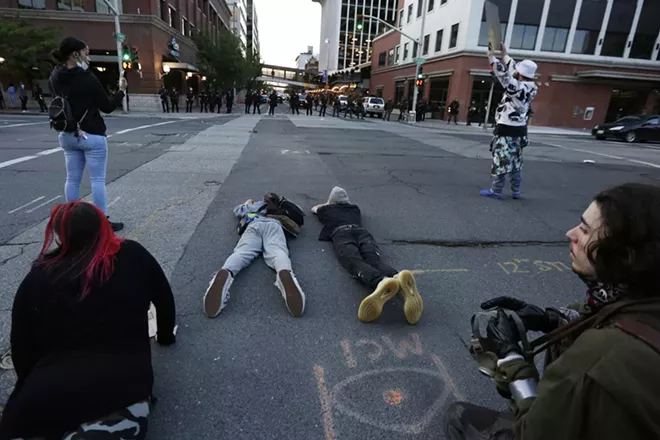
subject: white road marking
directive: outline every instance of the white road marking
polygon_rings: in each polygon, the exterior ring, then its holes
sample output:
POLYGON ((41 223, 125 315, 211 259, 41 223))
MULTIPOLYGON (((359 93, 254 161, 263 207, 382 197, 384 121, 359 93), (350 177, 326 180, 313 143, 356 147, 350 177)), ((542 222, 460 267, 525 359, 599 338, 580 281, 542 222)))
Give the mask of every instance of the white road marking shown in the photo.
POLYGON ((27 161, 39 157, 37 156, 23 156, 25 157, 21 157, 3 162, 0 162, 0 168, 4 168, 9 166, 27 161))
POLYGON ((113 201, 108 204, 107 205, 108 208, 111 207, 118 202, 121 198, 121 196, 116 198, 113 201))
POLYGON ((632 159, 622 157, 618 156, 601 153, 588 150, 579 149, 566 147, 561 145, 550 143, 545 144, 563 149, 590 154, 613 159, 621 160, 648 166, 656 168, 660 168, 660 165, 648 162, 632 159))
POLYGON ((48 155, 59 152, 64 150, 60 147, 56 147, 58 148, 54 148, 47 150, 42 151, 36 154, 39 156, 43 156, 48 155))
POLYGON ((45 124, 49 123, 47 122, 33 122, 31 123, 12 124, 10 125, 0 125, 0 128, 9 128, 27 126, 45 124))
POLYGON ((148 128, 165 125, 177 122, 181 122, 179 121, 173 120, 175 121, 169 121, 148 125, 140 126, 123 130, 117 132, 113 135, 121 135, 130 132, 142 129, 148 128))
POLYGON ((45 196, 41 196, 37 198, 28 203, 21 206, 15 209, 8 212, 8 214, 13 214, 13 213, 18 211, 31 205, 45 198, 45 196))
POLYGON ((637 160, 632 159, 628 159, 628 161, 635 163, 636 163, 649 166, 656 168, 660 168, 660 165, 648 162, 637 160))
POLYGON ((62 197, 63 196, 59 195, 57 196, 52 198, 43 203, 40 204, 31 209, 26 211, 26 213, 30 213, 62 197))

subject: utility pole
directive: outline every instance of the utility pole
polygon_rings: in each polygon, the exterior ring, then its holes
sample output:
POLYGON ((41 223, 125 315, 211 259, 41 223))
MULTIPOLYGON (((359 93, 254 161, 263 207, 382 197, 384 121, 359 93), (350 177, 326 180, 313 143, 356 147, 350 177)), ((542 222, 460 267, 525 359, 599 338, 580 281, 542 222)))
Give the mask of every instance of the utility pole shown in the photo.
POLYGON ((484 130, 487 130, 488 121, 489 119, 492 100, 494 88, 494 82, 492 78, 491 79, 491 85, 489 95, 484 124, 484 130))
MULTIPOLYGON (((119 0, 113 0, 114 5, 108 0, 103 0, 107 7, 111 10, 114 15, 115 31, 115 37, 117 50, 117 54, 119 74, 119 78, 118 83, 124 75, 124 71, 122 63, 122 44, 123 44, 121 31, 119 19, 120 12, 119 11, 119 0)), ((127 101, 125 95, 122 101, 123 112, 127 114, 127 101)))

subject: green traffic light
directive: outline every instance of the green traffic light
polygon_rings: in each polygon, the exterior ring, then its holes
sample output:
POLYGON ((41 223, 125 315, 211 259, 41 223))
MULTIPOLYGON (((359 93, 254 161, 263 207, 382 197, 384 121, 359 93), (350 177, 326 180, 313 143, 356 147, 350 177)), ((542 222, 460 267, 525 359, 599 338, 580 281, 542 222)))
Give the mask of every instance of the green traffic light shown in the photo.
POLYGON ((124 53, 123 56, 123 60, 126 61, 130 61, 131 59, 130 54, 126 53, 124 53))
POLYGON ((363 28, 363 27, 362 23, 358 23, 357 26, 357 30, 362 30, 363 28))

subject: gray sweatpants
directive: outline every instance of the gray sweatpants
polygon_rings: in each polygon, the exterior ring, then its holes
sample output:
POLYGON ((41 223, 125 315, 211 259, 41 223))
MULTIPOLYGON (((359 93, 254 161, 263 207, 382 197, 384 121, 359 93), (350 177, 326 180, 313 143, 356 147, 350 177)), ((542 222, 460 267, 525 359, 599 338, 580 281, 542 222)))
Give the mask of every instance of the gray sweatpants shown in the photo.
POLYGON ((266 264, 277 272, 284 270, 292 270, 291 262, 289 258, 289 253, 284 232, 279 222, 275 221, 256 221, 249 224, 236 246, 233 252, 225 262, 222 268, 230 271, 235 276, 243 269, 247 267, 259 254, 263 252, 263 257, 266 264))

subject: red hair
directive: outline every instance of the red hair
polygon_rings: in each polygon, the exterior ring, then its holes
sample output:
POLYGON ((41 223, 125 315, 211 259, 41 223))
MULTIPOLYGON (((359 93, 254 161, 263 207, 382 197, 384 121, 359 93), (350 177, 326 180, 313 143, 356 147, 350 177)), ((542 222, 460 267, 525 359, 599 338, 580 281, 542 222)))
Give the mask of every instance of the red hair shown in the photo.
POLYGON ((44 243, 37 261, 42 266, 57 279, 80 280, 82 288, 81 299, 86 297, 90 292, 93 286, 103 284, 108 281, 114 270, 114 260, 123 240, 115 235, 108 220, 102 211, 89 203, 77 201, 54 206, 51 211, 51 216, 46 228, 44 243), (49 251, 56 237, 57 249, 49 251))

